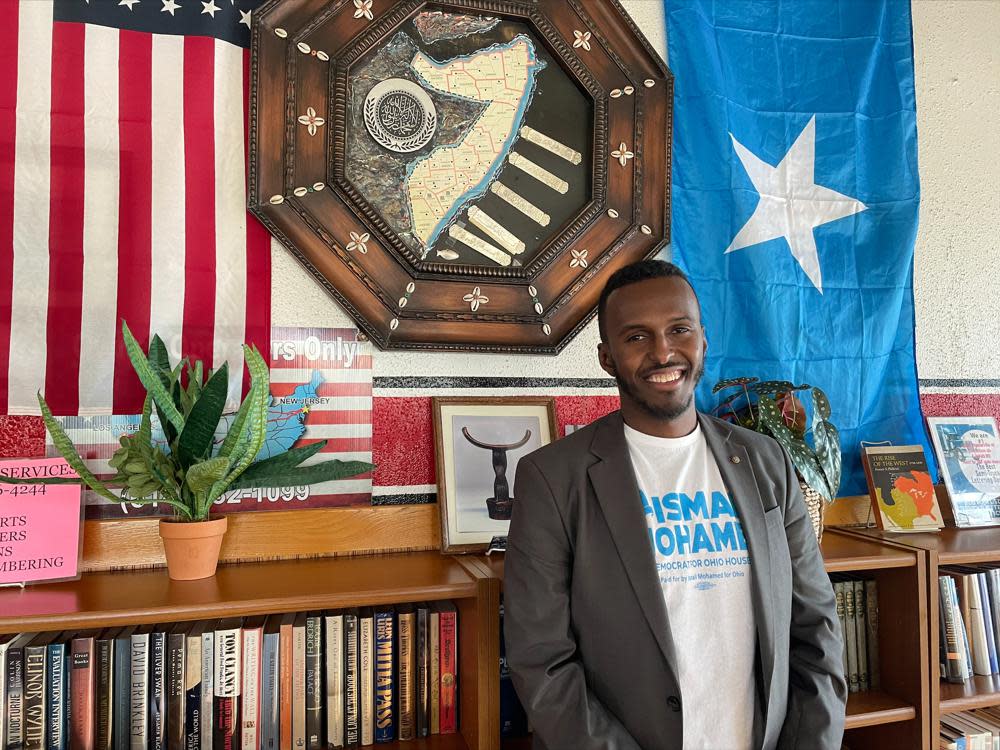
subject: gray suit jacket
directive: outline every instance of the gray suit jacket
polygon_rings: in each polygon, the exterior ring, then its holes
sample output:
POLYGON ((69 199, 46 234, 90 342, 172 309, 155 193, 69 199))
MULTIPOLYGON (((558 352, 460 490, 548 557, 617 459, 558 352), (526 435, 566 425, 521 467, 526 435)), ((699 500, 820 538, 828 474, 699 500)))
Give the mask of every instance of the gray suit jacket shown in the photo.
MULTIPOLYGON (((505 648, 516 688, 533 726, 536 748, 551 750, 679 750, 682 746, 682 698, 672 666, 669 622, 619 411, 521 459, 516 469, 514 509, 505 561, 505 648)), ((842 639, 831 584, 825 572, 792 465, 779 445, 769 438, 701 414, 700 423, 742 524, 751 559, 751 589, 757 637, 755 748, 821 750, 841 748, 847 691, 843 676, 842 639)), ((695 710, 726 711, 723 704, 695 710)))

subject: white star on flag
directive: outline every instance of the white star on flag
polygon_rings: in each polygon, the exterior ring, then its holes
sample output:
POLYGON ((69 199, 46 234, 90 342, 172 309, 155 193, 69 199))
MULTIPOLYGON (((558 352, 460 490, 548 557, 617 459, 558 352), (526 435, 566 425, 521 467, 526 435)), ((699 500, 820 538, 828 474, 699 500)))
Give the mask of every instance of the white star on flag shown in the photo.
POLYGON ((214 0, 208 0, 208 2, 204 2, 204 0, 202 0, 203 9, 202 14, 209 14, 214 21, 214 14, 222 9, 216 6, 214 0))
POLYGON ((161 12, 169 12, 173 17, 176 10, 181 8, 182 6, 177 3, 176 0, 162 0, 163 4, 163 9, 162 7, 161 12))
POLYGON ((251 24, 251 12, 248 11, 246 12, 239 10, 241 17, 239 24, 245 24, 249 30, 251 24))
POLYGON ((793 256, 816 289, 822 294, 822 277, 813 228, 866 210, 867 206, 858 200, 816 184, 814 180, 815 156, 815 115, 776 167, 769 165, 747 149, 730 133, 736 152, 759 195, 759 201, 751 217, 735 236, 725 252, 729 253, 784 236, 793 256))
POLYGON ((130 11, 132 11, 134 5, 140 2, 140 0, 122 0, 117 4, 120 6, 127 6, 130 11))

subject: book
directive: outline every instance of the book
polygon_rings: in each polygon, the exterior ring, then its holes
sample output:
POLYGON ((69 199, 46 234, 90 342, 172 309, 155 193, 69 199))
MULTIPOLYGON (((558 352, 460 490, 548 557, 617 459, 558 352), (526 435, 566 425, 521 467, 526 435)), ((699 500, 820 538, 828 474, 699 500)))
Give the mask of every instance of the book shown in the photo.
POLYGON ((167 678, 167 636, 165 626, 155 626, 150 634, 148 700, 148 712, 149 750, 166 750, 166 724, 167 678))
POLYGON ((986 574, 978 571, 975 576, 979 591, 979 597, 984 624, 984 629, 988 656, 990 667, 990 674, 998 674, 997 646, 993 629, 993 617, 991 608, 986 574))
POLYGON ((867 629, 866 600, 864 592, 864 580, 854 580, 852 586, 854 599, 855 628, 857 640, 858 670, 858 687, 860 692, 867 691, 869 687, 867 652, 867 629))
POLYGON ((358 675, 360 742, 362 746, 374 744, 374 616, 371 608, 364 608, 359 611, 358 628, 358 675))
POLYGON ((265 616, 249 617, 242 625, 242 650, 241 659, 242 689, 240 714, 241 740, 241 747, 250 750, 258 750, 259 744, 261 673, 261 651, 265 616))
POLYGON ((880 689, 881 684, 880 666, 879 659, 878 622, 879 616, 878 593, 878 584, 876 580, 872 579, 864 581, 866 602, 865 612, 866 612, 867 649, 870 687, 874 690, 880 689))
MULTIPOLYGON (((280 672, 279 687, 280 716, 279 721, 279 744, 280 750, 293 750, 293 734, 292 730, 293 720, 293 708, 294 622, 296 615, 292 613, 288 613, 281 616, 279 628, 279 668, 280 672)), ((304 691, 303 693, 303 709, 304 707, 304 691)))
POLYGON ((263 637, 261 655, 260 746, 261 750, 279 750, 279 679, 280 675, 279 660, 279 647, 281 615, 272 615, 267 617, 263 630, 263 637))
POLYGON ((985 572, 988 592, 991 607, 992 623, 994 634, 994 640, 997 645, 998 651, 998 662, 1000 662, 1000 569, 990 569, 985 572))
POLYGON ((114 645, 114 663, 112 729, 113 747, 117 750, 127 750, 131 744, 131 637, 138 626, 127 626, 116 631, 114 645))
POLYGON ((6 750, 22 750, 24 742, 24 683, 25 647, 35 635, 31 633, 24 633, 19 635, 8 644, 6 651, 5 672, 3 676, 5 684, 5 704, 2 719, 5 726, 4 732, 6 745, 6 750))
POLYGON ((47 688, 48 646, 58 634, 54 633, 38 633, 26 645, 24 651, 24 736, 23 747, 27 750, 46 750, 47 740, 46 692, 47 688))
POLYGON ((149 695, 150 628, 140 627, 130 634, 130 685, 129 702, 130 712, 129 725, 131 750, 146 750, 149 742, 149 717, 148 713, 149 695))
POLYGON ((416 636, 416 615, 414 607, 408 603, 396 606, 398 639, 397 683, 398 727, 398 739, 402 741, 413 740, 416 736, 416 650, 414 641, 416 636))
POLYGON ((379 608, 374 612, 375 651, 375 720, 374 737, 376 743, 387 743, 395 740, 395 699, 394 682, 395 666, 394 662, 395 642, 395 615, 391 608, 379 608))
POLYGON ((416 636, 415 640, 416 652, 416 693, 415 732, 417 737, 426 737, 429 733, 429 636, 428 632, 429 624, 429 612, 426 604, 418 604, 416 608, 416 636))
POLYGON ((67 746, 68 715, 70 704, 68 671, 66 667, 68 650, 66 640, 69 634, 60 634, 47 646, 46 685, 45 707, 46 711, 46 747, 50 750, 65 750, 67 746))
POLYGON ((334 749, 344 747, 344 659, 343 613, 328 613, 324 618, 326 706, 327 728, 327 744, 334 749))
POLYGON ((202 636, 201 656, 202 660, 201 671, 201 709, 199 714, 200 724, 199 728, 201 744, 200 750, 213 750, 214 738, 214 706, 215 648, 215 629, 217 622, 206 623, 202 636))
POLYGON ((860 687, 859 676, 859 669, 857 647, 857 618, 855 612, 855 600, 853 594, 853 581, 846 581, 844 591, 845 615, 846 631, 844 635, 848 657, 848 670, 847 679, 849 692, 854 693, 859 692, 860 687))
POLYGON ((952 507, 956 527, 1000 525, 1000 441, 995 418, 985 417, 928 417, 927 421, 934 447, 952 507))
POLYGON ((988 675, 992 674, 990 665, 985 624, 980 598, 977 577, 973 574, 966 574, 965 581, 970 602, 970 617, 966 623, 971 635, 972 645, 973 667, 974 673, 980 675, 988 675))
MULTIPOLYGON (((845 581, 837 581, 833 583, 837 615, 841 626, 843 670, 845 680, 849 680, 849 673, 847 647, 847 634, 845 596, 845 581)), ((501 628, 501 643, 503 636, 503 631, 501 628)), ((504 609, 501 604, 501 611, 504 609)), ((511 685, 511 691, 514 687, 511 685)))
POLYGON ((183 694, 183 721, 181 729, 183 739, 182 750, 200 750, 202 743, 203 721, 204 713, 203 686, 204 660, 203 649, 205 641, 204 636, 209 623, 202 621, 193 624, 184 634, 185 639, 182 688, 183 694))
POLYGON ((243 623, 240 618, 228 618, 216 623, 214 642, 213 717, 213 750, 239 750, 241 737, 240 700, 242 684, 241 662, 242 650, 241 628, 243 623))
POLYGON ((440 728, 440 614, 435 603, 430 609, 429 620, 429 644, 428 648, 430 660, 429 675, 429 688, 430 692, 429 709, 430 713, 429 722, 429 730, 431 734, 440 734, 440 728))
POLYGON ((349 747, 360 743, 360 721, 358 687, 359 667, 358 636, 358 610, 348 610, 344 615, 345 671, 345 686, 344 691, 345 707, 344 714, 345 736, 345 745, 349 747))
POLYGON ((907 446, 862 446, 862 461, 866 477, 875 518, 879 529, 896 532, 915 532, 938 531, 943 525, 943 520, 922 446, 911 445, 907 446))
POLYGON ((186 656, 187 639, 186 635, 191 626, 188 622, 174 625, 166 635, 166 732, 166 744, 169 750, 186 750, 186 718, 187 706, 185 685, 187 661, 186 656))
POLYGON ((440 614, 440 637, 441 683, 440 732, 444 734, 457 732, 458 722, 458 635, 457 610, 452 602, 443 602, 438 605, 440 614))
POLYGON ((114 700, 115 638, 120 629, 106 629, 95 639, 95 656, 96 660, 95 675, 95 750, 113 750, 113 722, 115 710, 114 700))
POLYGON ((306 731, 306 750, 320 750, 325 740, 325 733, 323 727, 323 710, 325 697, 322 678, 325 667, 322 657, 322 616, 310 612, 306 618, 305 632, 306 642, 305 675, 306 731))
POLYGON ((305 682, 306 664, 306 623, 307 615, 303 613, 297 613, 294 618, 292 630, 292 690, 291 713, 291 745, 293 750, 306 750, 306 686, 305 682))
POLYGON ((95 652, 96 648, 95 632, 78 633, 70 642, 70 713, 71 727, 69 744, 75 750, 94 750, 96 738, 95 733, 95 718, 96 678, 97 668, 95 652))

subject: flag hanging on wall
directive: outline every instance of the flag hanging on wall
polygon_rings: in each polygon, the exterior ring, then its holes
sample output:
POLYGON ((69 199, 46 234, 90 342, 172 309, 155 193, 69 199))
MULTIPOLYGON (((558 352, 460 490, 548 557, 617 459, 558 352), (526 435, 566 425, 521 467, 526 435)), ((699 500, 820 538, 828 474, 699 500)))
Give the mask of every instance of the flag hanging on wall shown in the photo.
POLYGON ((710 392, 717 380, 747 375, 819 385, 829 396, 845 459, 841 495, 864 494, 865 482, 859 458, 861 440, 923 445, 932 461, 920 413, 915 364, 912 271, 919 198, 912 36, 909 3, 895 0, 798 0, 784 3, 716 2, 710 0, 666 0, 669 61, 676 78, 672 199, 672 250, 674 260, 688 272, 701 300, 709 347, 698 405, 707 410, 720 400, 710 392))
POLYGON ((267 351, 270 325, 270 236, 246 211, 245 156, 251 10, 260 0, 4 0, 0 28, 0 413, 39 413, 35 393, 41 390, 56 414, 137 413, 144 393, 126 357, 119 329, 123 318, 144 346, 153 332, 160 334, 175 359, 180 353, 211 363, 230 362, 232 399, 238 399, 243 373, 242 342, 250 342, 267 351))

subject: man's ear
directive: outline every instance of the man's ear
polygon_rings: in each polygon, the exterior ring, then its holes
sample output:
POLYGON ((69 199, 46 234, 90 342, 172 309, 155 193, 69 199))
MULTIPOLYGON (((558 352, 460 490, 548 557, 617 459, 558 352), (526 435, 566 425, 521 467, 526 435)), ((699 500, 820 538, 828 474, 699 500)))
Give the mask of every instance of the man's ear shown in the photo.
POLYGON ((608 346, 605 342, 600 342, 598 345, 598 357, 601 368, 607 373, 613 377, 616 377, 615 365, 608 346))
POLYGON ((707 354, 708 346, 707 336, 706 331, 704 325, 702 325, 703 350, 703 357, 707 354))

